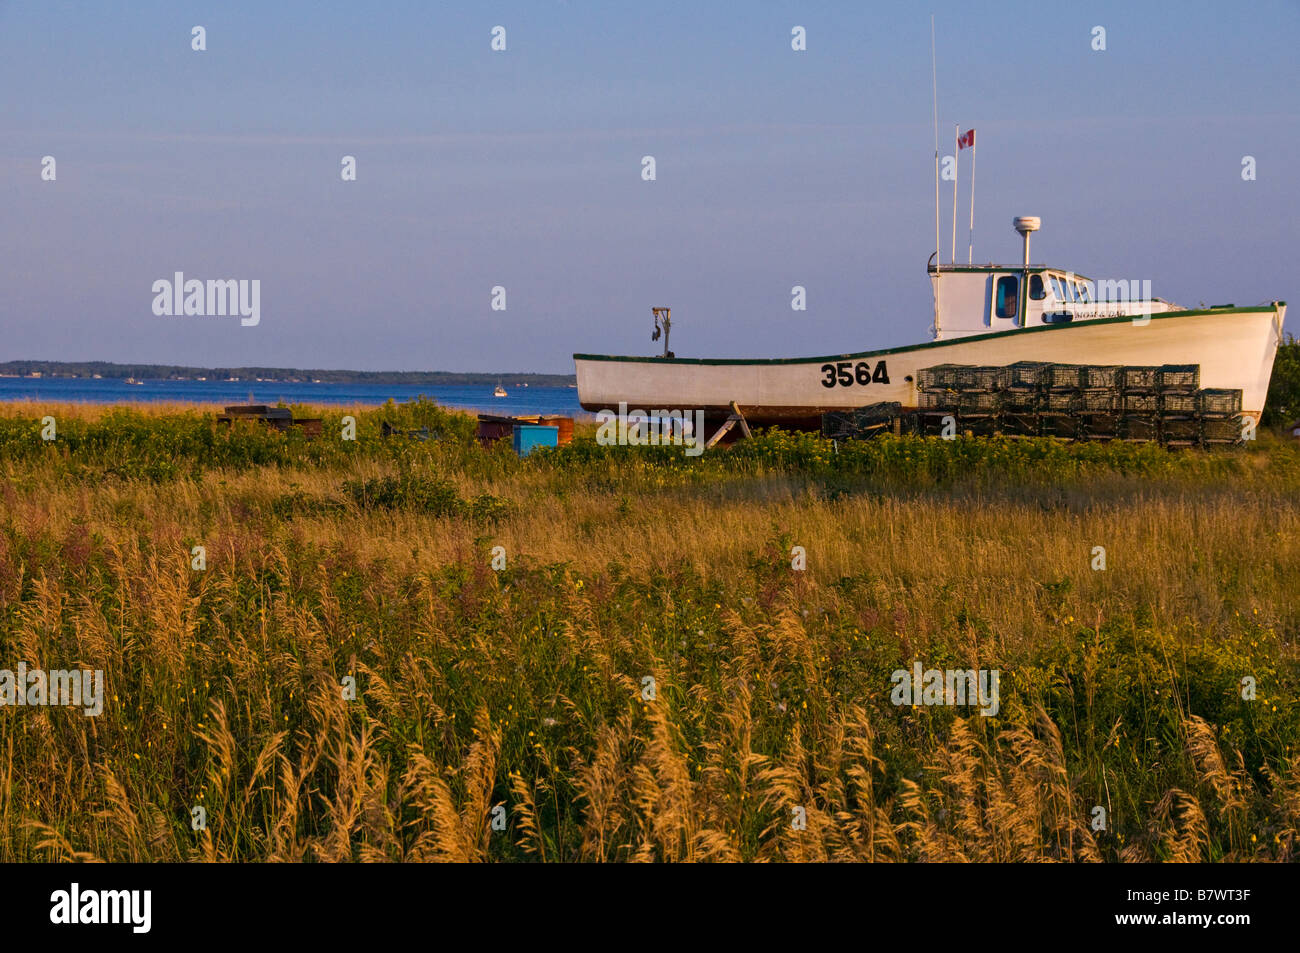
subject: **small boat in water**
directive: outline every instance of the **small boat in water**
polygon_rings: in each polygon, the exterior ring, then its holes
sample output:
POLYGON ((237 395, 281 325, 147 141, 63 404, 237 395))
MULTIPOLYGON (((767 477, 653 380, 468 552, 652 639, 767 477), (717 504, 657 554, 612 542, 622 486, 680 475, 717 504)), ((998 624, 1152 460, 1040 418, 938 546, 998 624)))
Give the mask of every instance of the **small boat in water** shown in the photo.
POLYGON ((493 394, 494 398, 503 398, 508 396, 507 392, 499 382, 495 388, 493 394))
POLYGON ((620 403, 640 409, 703 410, 710 419, 726 418, 735 404, 750 423, 814 430, 824 413, 851 410, 878 402, 897 402, 906 409, 919 407, 918 371, 940 365, 1007 365, 1022 361, 1096 365, 1199 365, 1201 387, 1241 390, 1241 412, 1257 420, 1262 411, 1283 326, 1286 302, 1273 301, 1245 308, 1227 304, 1189 309, 1150 295, 1150 281, 1093 281, 1067 270, 1029 262, 1029 235, 1041 226, 1037 217, 1021 216, 1013 222, 1025 243, 1021 265, 940 265, 933 254, 928 269, 934 303, 933 341, 905 346, 806 358, 736 359, 621 356, 579 353, 574 355, 579 402, 587 411, 618 410, 620 403))
POLYGON ((143 385, 144 382, 136 379, 133 377, 129 377, 125 380, 125 384, 130 385, 134 385, 138 386, 143 385))

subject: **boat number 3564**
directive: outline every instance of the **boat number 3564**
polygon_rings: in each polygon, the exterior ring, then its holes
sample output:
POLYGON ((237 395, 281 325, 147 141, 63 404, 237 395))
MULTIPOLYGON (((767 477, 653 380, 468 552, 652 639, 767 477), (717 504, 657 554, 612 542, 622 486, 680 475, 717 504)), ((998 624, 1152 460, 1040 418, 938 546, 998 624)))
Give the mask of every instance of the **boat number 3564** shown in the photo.
POLYGON ((882 360, 876 364, 873 371, 870 362, 866 361, 853 362, 845 361, 824 364, 820 369, 824 376, 821 382, 824 387, 831 388, 838 386, 867 385, 871 383, 890 384, 886 363, 882 360))

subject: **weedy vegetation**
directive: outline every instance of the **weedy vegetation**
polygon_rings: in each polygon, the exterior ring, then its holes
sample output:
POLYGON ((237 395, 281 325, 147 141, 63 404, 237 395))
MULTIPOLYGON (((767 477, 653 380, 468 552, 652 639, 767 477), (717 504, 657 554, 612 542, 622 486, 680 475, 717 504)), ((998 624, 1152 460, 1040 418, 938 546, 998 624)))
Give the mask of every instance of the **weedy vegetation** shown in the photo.
POLYGON ((506 446, 480 448, 470 418, 423 401, 379 408, 298 408, 301 416, 324 417, 324 438, 215 423, 212 407, 107 408, 14 403, 0 408, 0 667, 103 669, 107 685, 102 716, 65 708, 0 706, 0 859, 145 861, 640 860, 1294 861, 1300 853, 1300 448, 1266 432, 1243 449, 1172 452, 1148 445, 890 437, 852 445, 777 431, 690 459, 678 448, 598 447, 588 425, 571 445, 517 459, 506 446), (891 673, 919 661, 927 668, 998 669, 1000 710, 892 704, 891 673), (436 434, 427 442, 380 436, 383 421, 436 434), (339 440, 344 413, 356 418, 356 441, 339 440), (806 570, 792 569, 794 547, 806 551, 806 570), (48 414, 58 437, 40 438, 48 414))

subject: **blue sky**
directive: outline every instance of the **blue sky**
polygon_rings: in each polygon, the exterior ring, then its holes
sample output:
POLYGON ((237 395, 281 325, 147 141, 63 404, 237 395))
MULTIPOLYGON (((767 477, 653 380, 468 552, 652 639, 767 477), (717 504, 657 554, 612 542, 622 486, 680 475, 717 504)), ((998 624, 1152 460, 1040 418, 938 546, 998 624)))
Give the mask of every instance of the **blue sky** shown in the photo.
MULTIPOLYGON (((573 351, 652 354, 650 306, 671 305, 678 356, 801 356, 924 341, 932 314, 924 267, 934 243, 929 13, 936 13, 942 151, 950 153, 953 123, 978 129, 975 260, 1018 260, 1014 214, 1041 215, 1033 258, 1097 277, 1151 279, 1154 293, 1182 304, 1300 300, 1295 260, 1300 232, 1300 4, 1293 2, 1128 4, 676 3, 165 3, 96 4, 0 1, 0 191, 4 204, 0 358, 438 370, 571 372, 573 351), (261 324, 243 328, 237 319, 154 316, 151 284, 180 270, 189 277, 261 279, 261 324), (358 181, 340 180, 342 155, 357 156, 358 181), (806 286, 808 311, 790 310, 791 286, 806 286), (791 51, 792 26, 806 27, 808 51, 791 51), (641 181, 641 156, 656 157, 657 181, 641 181), (507 288, 507 311, 490 310, 492 286, 507 288), (192 26, 206 27, 207 51, 190 50, 192 26), (40 180, 42 156, 56 157, 57 181, 40 180), (490 30, 505 26, 508 50, 492 52, 490 30), (1256 157, 1257 180, 1241 180, 1244 155, 1256 157), (1106 51, 1090 49, 1095 25, 1106 27, 1106 51)), ((958 247, 965 259, 968 154, 963 152, 958 247)), ((943 183, 944 248, 949 248, 951 183, 943 183)))

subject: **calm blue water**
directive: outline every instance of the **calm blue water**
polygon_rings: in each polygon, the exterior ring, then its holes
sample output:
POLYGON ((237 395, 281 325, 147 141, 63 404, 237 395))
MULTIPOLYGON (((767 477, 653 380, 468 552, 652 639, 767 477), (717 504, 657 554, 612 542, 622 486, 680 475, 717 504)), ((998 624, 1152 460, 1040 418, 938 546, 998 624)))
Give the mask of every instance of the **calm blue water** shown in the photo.
POLYGON ((105 403, 179 401, 225 404, 260 403, 380 404, 391 398, 400 404, 421 394, 445 406, 505 415, 558 414, 579 417, 585 414, 579 406, 576 388, 505 385, 509 396, 494 399, 491 386, 453 386, 302 383, 242 381, 236 382, 147 380, 140 386, 113 379, 29 378, 0 378, 0 400, 33 400, 105 403))

